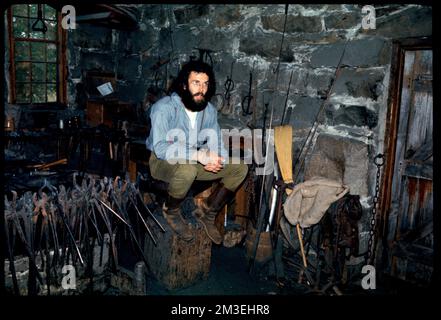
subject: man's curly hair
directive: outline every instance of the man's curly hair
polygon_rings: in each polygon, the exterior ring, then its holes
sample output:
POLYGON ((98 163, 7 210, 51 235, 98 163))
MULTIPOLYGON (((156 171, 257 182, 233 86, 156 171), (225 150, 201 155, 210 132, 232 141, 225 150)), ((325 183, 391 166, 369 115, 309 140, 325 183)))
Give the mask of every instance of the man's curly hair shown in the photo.
POLYGON ((209 83, 207 91, 205 95, 206 102, 210 100, 214 95, 216 90, 216 85, 214 73, 212 67, 208 64, 202 61, 196 60, 191 60, 183 65, 177 77, 174 81, 168 93, 175 92, 181 96, 181 98, 185 90, 185 86, 189 87, 188 86, 188 79, 191 72, 201 73, 205 73, 209 78, 209 83))

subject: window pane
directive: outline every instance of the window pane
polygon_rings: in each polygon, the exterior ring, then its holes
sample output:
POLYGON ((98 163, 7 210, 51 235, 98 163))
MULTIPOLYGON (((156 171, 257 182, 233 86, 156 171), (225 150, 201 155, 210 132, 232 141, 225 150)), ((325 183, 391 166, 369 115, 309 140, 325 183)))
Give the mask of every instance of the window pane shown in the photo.
POLYGON ((41 103, 46 102, 46 85, 44 84, 32 84, 32 102, 37 103, 41 103))
POLYGON ((29 42, 20 41, 16 41, 15 44, 15 56, 16 60, 28 60, 30 59, 29 50, 29 42))
POLYGON ((31 4, 29 5, 30 11, 30 17, 38 17, 38 5, 36 4, 31 4))
POLYGON ((17 83, 16 86, 16 102, 19 103, 29 103, 30 101, 30 84, 17 83))
POLYGON ((31 47, 32 61, 46 61, 45 56, 46 43, 35 42, 31 42, 31 47))
POLYGON ((42 81, 44 82, 46 78, 46 64, 44 63, 33 63, 32 66, 32 81, 42 81))
POLYGON ((57 65, 52 63, 48 63, 47 66, 47 82, 56 82, 57 80, 57 69, 56 71, 57 65))
POLYGON ((50 62, 56 62, 57 60, 57 47, 56 45, 51 43, 52 44, 47 44, 47 61, 50 62))
POLYGON ((28 16, 28 6, 26 5, 14 5, 13 8, 13 15, 22 16, 28 16))
MULTIPOLYGON (((41 31, 37 31, 32 29, 32 25, 38 20, 36 19, 30 19, 29 22, 29 30, 30 34, 29 37, 35 39, 43 39, 45 38, 45 34, 41 31)), ((43 22, 39 20, 35 27, 39 28, 43 28, 43 22)), ((47 27, 47 23, 45 21, 45 23, 47 27)))
POLYGON ((47 27, 48 28, 46 32, 45 37, 48 40, 54 40, 54 42, 57 38, 57 22, 55 21, 51 21, 45 20, 45 23, 47 27))
POLYGON ((55 9, 48 5, 44 5, 44 11, 45 11, 44 15, 45 19, 50 19, 55 20, 56 18, 56 13, 55 9))
POLYGON ((14 41, 15 82, 16 103, 39 103, 54 102, 58 101, 58 85, 57 81, 58 75, 58 52, 59 46, 56 42, 58 38, 58 14, 57 10, 47 4, 42 4, 43 21, 37 20, 38 16, 38 4, 12 5, 13 16, 12 19, 13 35, 18 41, 14 41), (32 30, 32 25, 37 21, 36 28, 48 27, 44 34, 42 31, 32 30), (47 42, 30 41, 26 38, 46 40, 47 42))
POLYGON ((30 70, 31 64, 28 62, 17 62, 16 65, 16 81, 30 81, 30 70))
POLYGON ((56 102, 57 100, 57 94, 56 85, 47 85, 47 102, 56 102))
POLYGON ((30 19, 25 18, 21 18, 13 17, 13 33, 15 37, 22 38, 27 38, 29 35, 29 29, 28 20, 30 19))

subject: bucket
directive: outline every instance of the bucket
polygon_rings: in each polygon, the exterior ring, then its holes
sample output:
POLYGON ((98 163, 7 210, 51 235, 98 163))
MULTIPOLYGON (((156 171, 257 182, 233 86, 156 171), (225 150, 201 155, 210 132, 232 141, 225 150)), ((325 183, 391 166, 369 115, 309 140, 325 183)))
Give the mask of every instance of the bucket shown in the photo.
MULTIPOLYGON (((262 263, 266 262, 272 258, 271 234, 268 230, 264 232, 261 232, 256 252, 255 261, 262 263)), ((250 224, 249 224, 247 233, 247 237, 245 243, 247 255, 248 260, 252 259, 254 253, 253 251, 254 243, 256 240, 256 229, 250 224)))

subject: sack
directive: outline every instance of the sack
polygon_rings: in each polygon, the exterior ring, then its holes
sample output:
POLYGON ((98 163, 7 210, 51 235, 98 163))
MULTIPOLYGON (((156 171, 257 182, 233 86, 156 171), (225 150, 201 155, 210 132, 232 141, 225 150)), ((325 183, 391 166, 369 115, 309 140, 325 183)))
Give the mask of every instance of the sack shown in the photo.
POLYGON ((287 198, 283 206, 286 219, 293 225, 299 223, 302 228, 307 228, 319 222, 330 206, 333 203, 342 198, 345 194, 349 192, 349 188, 336 181, 320 177, 313 177, 313 178, 295 186, 293 190, 287 198))

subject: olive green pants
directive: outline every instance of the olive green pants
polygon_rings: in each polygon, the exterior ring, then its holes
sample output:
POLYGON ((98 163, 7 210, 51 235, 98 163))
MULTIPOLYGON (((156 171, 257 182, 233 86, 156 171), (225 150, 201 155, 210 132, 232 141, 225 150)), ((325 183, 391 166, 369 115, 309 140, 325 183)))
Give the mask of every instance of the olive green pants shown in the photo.
POLYGON ((229 190, 234 192, 246 177, 248 170, 248 166, 245 164, 231 164, 231 158, 229 163, 224 165, 223 169, 216 173, 210 172, 205 170, 202 164, 198 163, 194 164, 171 164, 165 160, 158 159, 154 153, 152 152, 149 160, 150 172, 153 178, 169 183, 168 192, 173 198, 182 199, 186 196, 194 180, 210 181, 220 179, 224 186, 229 190))

